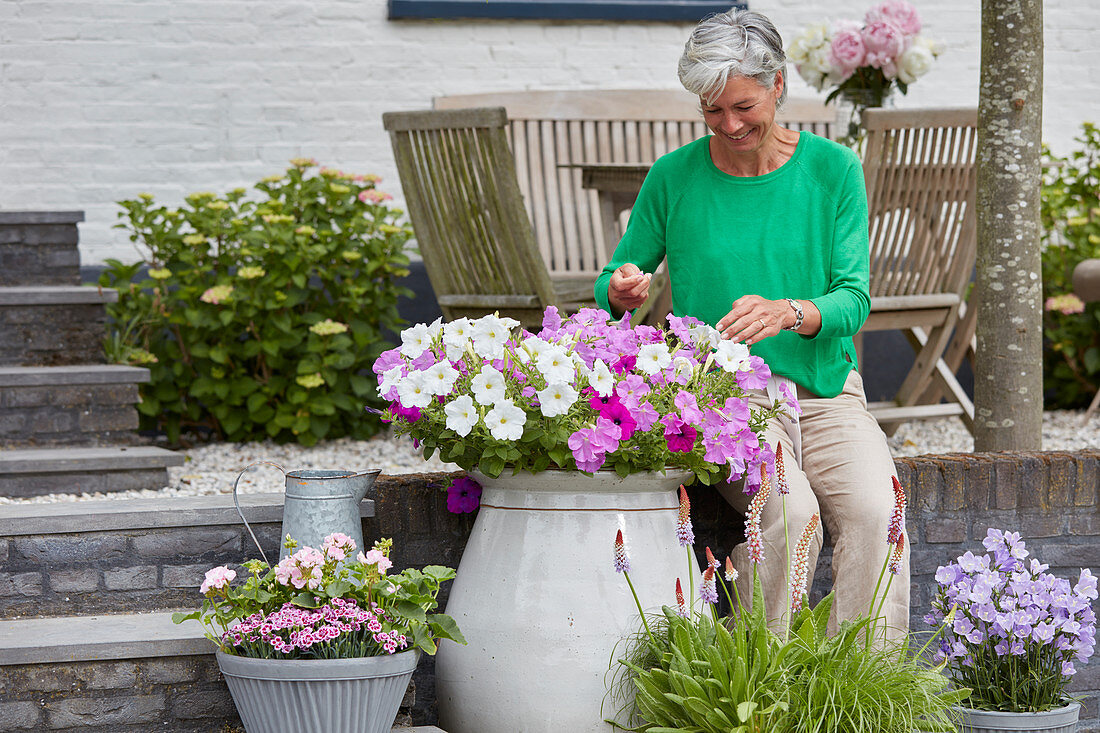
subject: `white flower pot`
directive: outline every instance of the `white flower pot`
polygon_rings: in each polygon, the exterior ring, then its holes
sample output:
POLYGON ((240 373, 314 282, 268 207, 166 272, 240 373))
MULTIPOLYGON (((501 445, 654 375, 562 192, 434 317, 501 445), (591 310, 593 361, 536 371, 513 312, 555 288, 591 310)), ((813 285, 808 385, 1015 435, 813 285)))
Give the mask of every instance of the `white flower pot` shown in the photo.
MULTIPOLYGON (((613 569, 615 532, 622 528, 632 566, 631 578, 645 609, 658 611, 662 605, 675 606, 675 580, 679 577, 688 593, 688 555, 676 540, 678 499, 675 490, 690 475, 685 472, 635 475, 625 478, 602 472, 590 478, 575 472, 550 471, 538 474, 503 475, 495 480, 474 474, 484 489, 479 510, 445 609, 463 631, 469 645, 442 644, 436 660, 436 680, 441 726, 450 733, 609 733, 614 729, 602 720, 616 717, 617 704, 604 702, 609 682, 619 666, 615 660, 626 647, 619 642, 639 628, 638 612, 625 579, 613 569)), ((697 577, 700 569, 692 556, 691 573, 697 577)))
POLYGON ((289 660, 249 658, 225 654, 219 650, 216 657, 247 733, 389 733, 408 684, 417 665, 419 651, 414 649, 387 656, 324 660, 289 660))
POLYGON ((1063 707, 1036 713, 1019 713, 959 708, 961 716, 958 729, 961 733, 1007 733, 1025 731, 1032 733, 1073 733, 1076 729, 1081 707, 1079 703, 1072 703, 1063 707))

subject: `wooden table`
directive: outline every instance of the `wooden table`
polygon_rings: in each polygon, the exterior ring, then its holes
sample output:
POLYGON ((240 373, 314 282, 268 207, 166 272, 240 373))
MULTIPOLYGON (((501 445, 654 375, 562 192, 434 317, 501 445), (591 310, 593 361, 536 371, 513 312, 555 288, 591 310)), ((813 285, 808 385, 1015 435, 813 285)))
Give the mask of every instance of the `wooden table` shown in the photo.
POLYGON ((651 167, 651 163, 624 163, 583 162, 577 163, 560 164, 561 168, 580 169, 582 177, 581 184, 582 188, 596 191, 598 195, 601 221, 605 242, 611 250, 621 237, 619 220, 622 213, 632 208, 645 177, 651 167))
MULTIPOLYGON (((622 213, 632 209, 651 163, 605 163, 601 162, 585 163, 562 164, 558 167, 579 169, 582 175, 581 188, 597 191, 604 240, 613 251, 613 244, 618 242, 622 235, 619 224, 622 213)), ((664 263, 655 272, 649 301, 635 315, 634 324, 643 322, 649 325, 659 325, 671 310, 671 295, 664 263)))

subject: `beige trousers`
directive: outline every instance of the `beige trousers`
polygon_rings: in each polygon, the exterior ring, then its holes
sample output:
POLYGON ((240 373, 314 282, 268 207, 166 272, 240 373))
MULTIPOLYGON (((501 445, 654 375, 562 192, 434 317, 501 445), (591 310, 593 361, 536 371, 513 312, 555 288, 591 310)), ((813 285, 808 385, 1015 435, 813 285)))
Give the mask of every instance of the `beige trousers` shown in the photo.
MULTIPOLYGON (((885 436, 872 415, 867 411, 862 379, 854 370, 847 379, 843 392, 834 398, 801 397, 802 470, 794 460, 792 441, 777 419, 771 422, 765 437, 772 446, 783 445, 785 471, 790 490, 785 499, 791 553, 811 516, 818 511, 834 542, 832 566, 835 595, 829 625, 830 633, 836 630, 838 622, 869 612, 875 585, 891 547, 886 540, 894 502, 891 476, 897 475, 885 436)), ((764 541, 764 560, 759 568, 768 616, 777 628, 783 628, 789 609, 787 543, 784 533, 783 503, 774 489, 764 508, 761 521, 764 541)), ((881 612, 887 622, 887 638, 898 638, 908 629, 910 588, 908 535, 900 572, 893 577, 881 612)), ((735 548, 732 558, 739 572, 738 591, 744 604, 751 604, 752 570, 746 542, 735 548)), ((743 492, 742 481, 717 486, 729 503, 744 514, 750 499, 743 492)), ((809 552, 810 584, 824 536, 820 523, 809 552)), ((753 394, 749 400, 761 406, 767 397, 753 394)), ((883 589, 891 575, 887 572, 882 582, 883 589)))

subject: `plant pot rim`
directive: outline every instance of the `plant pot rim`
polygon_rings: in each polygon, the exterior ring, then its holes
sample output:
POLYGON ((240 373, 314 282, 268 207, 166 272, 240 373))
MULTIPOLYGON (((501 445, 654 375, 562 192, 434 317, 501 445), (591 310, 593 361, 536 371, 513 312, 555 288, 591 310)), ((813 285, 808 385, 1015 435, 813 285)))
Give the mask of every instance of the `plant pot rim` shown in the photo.
POLYGON ((493 480, 497 480, 501 478, 511 478, 515 476, 537 476, 546 474, 569 475, 577 475, 581 478, 592 479, 604 477, 627 478, 638 476, 643 477, 670 478, 682 476, 686 477, 693 476, 693 472, 689 469, 667 466, 662 471, 640 471, 629 474, 625 477, 621 477, 612 469, 601 469, 588 475, 578 469, 548 468, 538 472, 532 472, 523 470, 516 474, 512 474, 512 465, 506 465, 504 470, 495 479, 487 476, 475 467, 466 472, 493 480))
POLYGON ((1035 712, 1031 711, 1023 712, 1015 712, 974 708, 963 705, 955 706, 959 709, 966 712, 973 712, 992 717, 1007 717, 1016 718, 1020 716, 1044 716, 1068 712, 1081 707, 1081 703, 1076 701, 1064 701, 1067 703, 1063 706, 1035 712))
POLYGON ((216 658, 224 674, 231 674, 264 679, 283 679, 286 674, 306 674, 313 672, 323 674, 325 679, 336 679, 345 674, 348 678, 361 677, 363 668, 370 668, 372 677, 404 674, 416 668, 421 651, 417 648, 411 648, 391 655, 371 656, 336 659, 282 659, 258 658, 227 654, 220 649, 216 650, 216 658))

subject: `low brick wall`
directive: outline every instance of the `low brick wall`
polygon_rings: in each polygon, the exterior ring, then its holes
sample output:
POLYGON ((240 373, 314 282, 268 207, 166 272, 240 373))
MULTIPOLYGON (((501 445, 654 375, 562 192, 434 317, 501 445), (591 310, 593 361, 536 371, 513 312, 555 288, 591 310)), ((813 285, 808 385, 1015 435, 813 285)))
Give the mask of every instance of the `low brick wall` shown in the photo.
MULTIPOLYGON (((166 733, 243 733, 240 719, 213 654, 137 658, 121 660, 44 664, 8 665, 0 668, 0 731, 49 731, 59 733, 147 733, 154 730, 166 733)), ((411 726, 427 716, 417 707, 418 683, 428 673, 419 669, 404 697, 396 722, 400 726, 411 726)))
MULTIPOLYGON (((912 540, 912 629, 920 630, 934 586, 934 570, 967 550, 983 552, 980 542, 989 526, 1021 532, 1034 556, 1049 564, 1058 575, 1075 578, 1081 567, 1100 568, 1100 450, 1069 453, 961 454, 896 459, 899 478, 909 491, 908 529, 912 540)), ((37 535, 10 536, 9 507, 0 510, 0 615, 10 616, 17 607, 25 613, 76 613, 73 603, 94 604, 109 600, 114 611, 127 603, 143 609, 151 597, 191 606, 202 571, 213 564, 239 561, 254 554, 250 537, 231 521, 220 527, 160 528, 126 534, 122 543, 112 531, 100 537, 59 526, 37 535), (156 568, 157 588, 133 588, 106 594, 108 579, 131 578, 137 583, 154 575, 125 568, 156 568), (55 588, 54 572, 85 574, 89 590, 83 594, 55 588)), ((451 480, 449 474, 416 474, 398 477, 381 477, 374 486, 375 517, 364 519, 364 538, 394 537, 394 561, 398 568, 435 563, 457 567, 472 525, 472 515, 449 515, 441 489, 451 480)), ((691 488, 697 548, 708 545, 721 557, 743 538, 743 520, 709 487, 691 488)), ((1100 731, 1100 662, 1081 667, 1071 688, 1084 702, 1080 731, 1100 731)), ((424 656, 414 679, 417 691, 415 705, 407 713, 416 724, 435 723, 434 659, 424 656)), ((815 592, 821 594, 828 583, 831 548, 825 547, 819 563, 815 592)), ((271 519, 261 526, 264 544, 277 548, 279 525, 271 519)), ((29 519, 16 524, 30 530, 29 519)))

